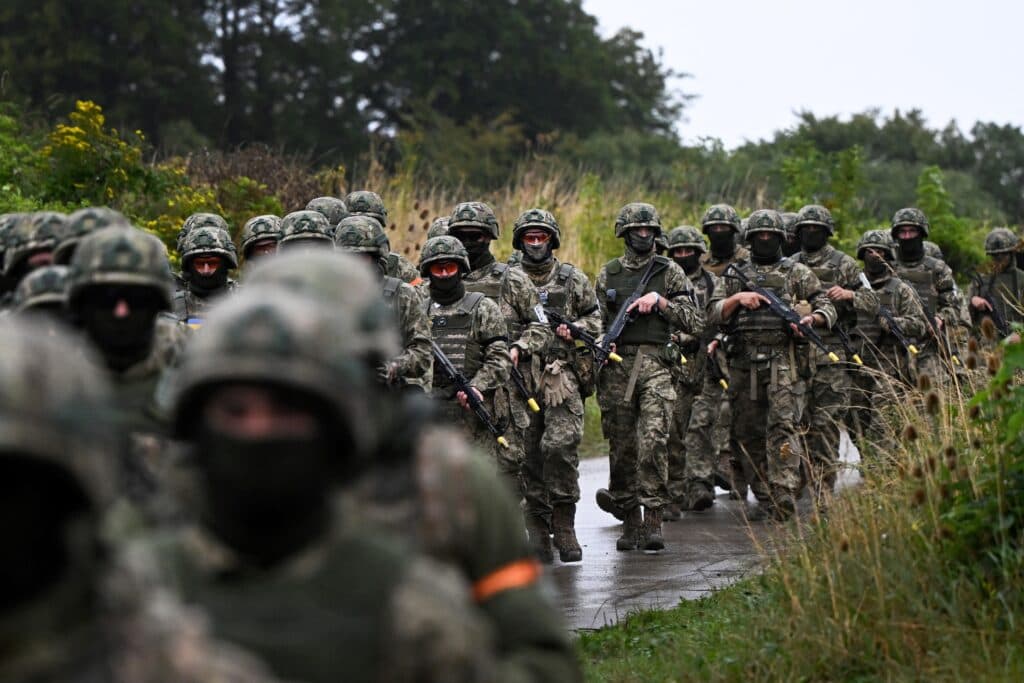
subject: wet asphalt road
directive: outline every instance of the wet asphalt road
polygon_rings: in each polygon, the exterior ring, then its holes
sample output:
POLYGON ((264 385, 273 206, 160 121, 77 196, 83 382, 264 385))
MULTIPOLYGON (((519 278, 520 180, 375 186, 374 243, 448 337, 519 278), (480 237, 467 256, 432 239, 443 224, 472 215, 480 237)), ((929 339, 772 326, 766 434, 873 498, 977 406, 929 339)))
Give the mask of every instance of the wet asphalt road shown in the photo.
MULTIPOLYGON (((581 500, 578 507, 576 527, 583 554, 582 563, 562 564, 557 559, 547 573, 557 590, 568 625, 574 630, 599 628, 618 621, 637 609, 670 608, 684 599, 695 599, 727 585, 756 570, 759 560, 756 543, 769 540, 770 528, 764 524, 748 525, 742 515, 743 507, 753 504, 753 497, 747 502, 729 500, 725 491, 719 489, 715 505, 705 512, 685 512, 681 520, 664 524, 666 549, 656 554, 637 551, 624 553, 616 551, 615 542, 620 532, 620 523, 597 507, 594 497, 596 489, 607 486, 608 464, 607 458, 593 458, 580 462, 581 500)), ((843 460, 857 460, 857 455, 843 434, 843 460)), ((847 470, 840 476, 840 486, 847 486, 855 481, 857 475, 847 470)))

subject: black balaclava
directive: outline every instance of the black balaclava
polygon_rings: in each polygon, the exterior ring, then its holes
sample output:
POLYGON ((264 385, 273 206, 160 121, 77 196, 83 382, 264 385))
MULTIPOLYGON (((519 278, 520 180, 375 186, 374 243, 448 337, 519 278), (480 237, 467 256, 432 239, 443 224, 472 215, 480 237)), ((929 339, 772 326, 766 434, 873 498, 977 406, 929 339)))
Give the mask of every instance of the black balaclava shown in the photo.
POLYGON ((467 252, 470 264, 472 270, 476 270, 491 263, 495 260, 490 251, 490 239, 482 233, 473 232, 467 233, 452 230, 449 234, 459 240, 463 245, 467 252), (471 239, 470 237, 476 237, 479 234, 479 239, 471 239))
POLYGON ((463 275, 461 270, 452 276, 441 278, 430 276, 429 281, 430 296, 432 300, 443 305, 447 305, 460 300, 465 294, 465 287, 463 281, 463 275))
POLYGON ((795 236, 791 238, 787 236, 787 239, 782 242, 782 252, 784 256, 792 256, 801 251, 801 242, 795 236))
POLYGON ((717 231, 709 230, 707 233, 709 238, 711 254, 717 258, 722 259, 731 257, 735 251, 735 244, 736 232, 731 229, 724 231, 717 231))
POLYGON ((153 339, 155 317, 164 307, 157 294, 147 288, 130 286, 126 287, 108 287, 98 286, 84 293, 75 316, 90 338, 103 355, 109 367, 116 370, 122 370, 145 358, 151 350, 153 339), (119 299, 125 299, 129 308, 129 314, 123 318, 114 317, 114 309, 119 299))
POLYGON ((924 246, 923 248, 924 237, 922 232, 918 229, 918 233, 915 237, 908 239, 901 239, 897 238, 897 242, 901 259, 908 261, 917 261, 924 257, 924 246))
POLYGON ((829 235, 827 229, 821 226, 813 225, 806 225, 800 229, 799 236, 801 248, 808 253, 814 253, 821 250, 828 243, 829 235))
POLYGON ((222 289, 226 286, 228 277, 228 268, 226 263, 222 263, 212 275, 206 276, 202 276, 191 269, 191 263, 186 270, 190 290, 199 296, 204 297, 216 292, 222 289))
POLYGON ((754 262, 761 265, 768 265, 776 262, 782 257, 781 246, 783 240, 782 236, 771 232, 768 239, 762 239, 759 234, 751 235, 750 243, 751 247, 751 257, 754 262))
POLYGON ((693 253, 687 256, 674 256, 672 257, 676 264, 680 266, 687 275, 691 275, 696 271, 700 264, 700 253, 695 251, 693 253))
POLYGON ((875 281, 886 277, 890 272, 890 268, 885 257, 876 256, 868 252, 864 252, 864 269, 867 276, 870 281, 875 281))
POLYGON ((652 229, 646 237, 640 237, 635 229, 632 229, 627 232, 625 239, 629 248, 639 255, 644 256, 654 251, 656 232, 652 229))

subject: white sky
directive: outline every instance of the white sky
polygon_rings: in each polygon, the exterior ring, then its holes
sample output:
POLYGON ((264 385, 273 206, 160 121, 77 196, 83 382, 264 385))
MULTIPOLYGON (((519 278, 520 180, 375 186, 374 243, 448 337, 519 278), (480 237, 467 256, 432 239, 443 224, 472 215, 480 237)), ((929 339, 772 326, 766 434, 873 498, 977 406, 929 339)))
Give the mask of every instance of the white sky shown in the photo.
POLYGON ((877 107, 887 114, 896 109, 920 108, 932 127, 941 127, 954 118, 966 134, 976 120, 1024 125, 1024 3, 1014 0, 932 1, 886 0, 583 0, 584 10, 598 18, 602 34, 609 35, 626 25, 643 32, 647 47, 664 49, 664 64, 693 76, 678 83, 683 91, 696 94, 678 131, 688 143, 704 136, 721 138, 730 149, 747 140, 769 138, 774 131, 795 125, 795 112, 806 109, 820 116, 850 114, 877 107))

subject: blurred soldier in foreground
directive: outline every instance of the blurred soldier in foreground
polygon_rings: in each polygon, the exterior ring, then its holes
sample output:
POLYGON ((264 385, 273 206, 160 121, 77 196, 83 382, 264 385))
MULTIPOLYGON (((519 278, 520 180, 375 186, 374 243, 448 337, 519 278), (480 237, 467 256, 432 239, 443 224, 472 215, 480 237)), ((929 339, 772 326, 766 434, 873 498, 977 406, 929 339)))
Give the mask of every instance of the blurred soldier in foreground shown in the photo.
POLYGON ((56 212, 45 211, 33 213, 18 214, 5 235, 6 248, 4 254, 3 272, 6 285, 12 291, 30 271, 53 264, 53 252, 57 242, 57 237, 66 220, 66 215, 56 212))
POLYGON ((65 320, 65 306, 67 298, 66 285, 68 270, 66 266, 51 265, 34 270, 25 277, 14 291, 12 299, 12 311, 18 313, 28 312, 44 314, 55 320, 65 320))
POLYGON ((240 248, 243 261, 247 264, 262 257, 276 253, 278 247, 278 243, 282 236, 281 224, 283 219, 273 215, 262 215, 251 218, 245 223, 241 236, 240 248))
POLYGON ((104 207, 88 207, 74 212, 68 216, 66 222, 58 229, 56 246, 53 253, 54 264, 68 265, 78 244, 85 235, 111 225, 130 225, 128 219, 118 211, 104 207))
POLYGON ((382 252, 386 263, 385 274, 416 286, 420 281, 420 274, 417 268, 400 253, 391 251, 390 243, 387 239, 387 211, 380 196, 374 192, 361 190, 349 193, 345 199, 349 215, 364 215, 374 219, 379 223, 385 236, 385 241, 382 245, 382 252))

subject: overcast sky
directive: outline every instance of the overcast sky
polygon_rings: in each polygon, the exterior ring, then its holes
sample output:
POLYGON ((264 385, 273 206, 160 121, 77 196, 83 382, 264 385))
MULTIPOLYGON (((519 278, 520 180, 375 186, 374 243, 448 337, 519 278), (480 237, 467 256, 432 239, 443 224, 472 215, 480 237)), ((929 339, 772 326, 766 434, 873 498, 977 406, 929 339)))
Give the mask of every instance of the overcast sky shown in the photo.
POLYGON ((626 25, 644 32, 646 46, 664 49, 664 64, 693 76, 678 83, 685 92, 700 95, 689 107, 678 131, 688 143, 704 136, 721 138, 730 149, 745 141, 770 137, 774 131, 795 125, 795 112, 806 109, 820 116, 849 114, 876 107, 887 113, 919 107, 931 125, 941 127, 954 118, 965 133, 978 120, 1024 125, 1024 3, 1013 0, 937 0, 916 2, 909 0, 583 0, 584 9, 598 18, 604 36, 626 25))

